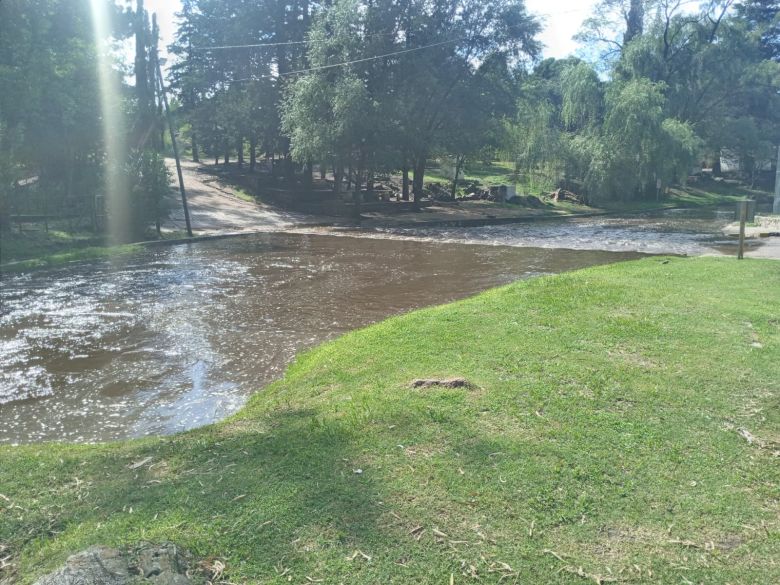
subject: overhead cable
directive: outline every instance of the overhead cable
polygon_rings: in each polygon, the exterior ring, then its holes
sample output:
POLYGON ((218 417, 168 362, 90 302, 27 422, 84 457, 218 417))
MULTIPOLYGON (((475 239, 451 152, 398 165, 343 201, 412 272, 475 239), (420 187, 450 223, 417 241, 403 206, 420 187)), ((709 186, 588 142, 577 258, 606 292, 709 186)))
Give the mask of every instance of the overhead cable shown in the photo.
POLYGON ((232 81, 233 83, 251 81, 306 73, 340 67, 403 54, 458 42, 461 39, 455 39, 444 41, 424 46, 406 49, 384 54, 333 64, 319 66, 276 74, 270 74, 235 80, 232 81))
MULTIPOLYGON (((249 44, 214 46, 191 47, 193 48, 190 50, 201 51, 210 51, 236 49, 249 48, 257 48, 308 44, 316 44, 326 42, 330 39, 308 39, 310 40, 279 42, 269 43, 249 44)), ((365 36, 368 38, 383 36, 395 35, 398 33, 392 32, 388 33, 378 33, 365 36)))

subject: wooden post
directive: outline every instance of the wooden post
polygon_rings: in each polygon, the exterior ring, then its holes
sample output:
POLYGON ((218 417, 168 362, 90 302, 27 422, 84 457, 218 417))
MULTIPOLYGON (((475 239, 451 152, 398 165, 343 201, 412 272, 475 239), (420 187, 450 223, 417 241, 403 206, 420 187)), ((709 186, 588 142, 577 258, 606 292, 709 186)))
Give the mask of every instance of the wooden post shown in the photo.
POLYGON ((739 238, 738 259, 744 259, 745 232, 748 204, 747 198, 739 202, 739 209, 740 225, 739 238))
POLYGON ((169 105, 163 82, 160 63, 158 58, 156 65, 158 86, 163 102, 170 133, 177 171, 180 191, 183 207, 187 233, 189 237, 193 237, 187 199, 178 148, 169 105))

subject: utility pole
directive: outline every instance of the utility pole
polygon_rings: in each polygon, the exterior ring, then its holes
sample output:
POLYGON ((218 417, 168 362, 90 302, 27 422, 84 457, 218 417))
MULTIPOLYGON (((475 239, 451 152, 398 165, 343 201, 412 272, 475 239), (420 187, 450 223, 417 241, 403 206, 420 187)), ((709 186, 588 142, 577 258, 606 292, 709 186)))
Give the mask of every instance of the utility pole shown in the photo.
POLYGON ((187 233, 189 237, 193 237, 187 199, 178 148, 168 100, 165 91, 159 59, 157 59, 156 64, 158 89, 162 98, 169 128, 176 165, 181 196, 186 226, 187 233))
POLYGON ((780 214, 780 144, 778 147, 778 153, 776 171, 775 186, 774 195, 773 214, 780 214))

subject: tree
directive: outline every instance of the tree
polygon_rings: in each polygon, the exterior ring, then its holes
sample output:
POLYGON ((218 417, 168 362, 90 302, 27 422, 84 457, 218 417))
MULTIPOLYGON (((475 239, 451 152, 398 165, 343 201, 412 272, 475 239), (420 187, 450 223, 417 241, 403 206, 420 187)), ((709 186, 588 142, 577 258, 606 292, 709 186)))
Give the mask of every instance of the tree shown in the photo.
MULTIPOLYGON (((4 129, 3 151, 4 165, 11 170, 12 175, 21 178, 38 176, 37 191, 45 199, 48 212, 63 210, 89 217, 92 206, 92 199, 99 185, 95 178, 95 162, 103 150, 97 91, 96 52, 89 5, 85 2, 68 2, 64 0, 9 0, 0 4, 0 124, 4 129)), ((115 11, 113 15, 117 34, 126 29, 122 13, 115 11)))
POLYGON ((8 208, 13 194, 8 184, 23 178, 34 187, 25 188, 25 198, 16 202, 28 204, 27 213, 74 218, 80 223, 92 222, 96 196, 106 193, 103 178, 116 169, 115 183, 123 203, 121 214, 112 208, 116 225, 138 235, 136 217, 159 219, 159 210, 152 191, 153 176, 160 178, 162 160, 158 154, 141 152, 157 144, 154 129, 159 123, 154 104, 151 76, 156 29, 149 26, 148 16, 139 0, 136 11, 122 9, 110 0, 101 5, 80 0, 9 0, 0 3, 0 157, 0 206, 8 208), (122 131, 108 137, 121 146, 116 152, 140 151, 126 158, 120 155, 109 161, 103 104, 100 99, 98 68, 116 90, 112 97, 110 113, 122 121, 122 131), (125 39, 136 33, 135 88, 126 85, 124 65, 105 49, 112 41, 125 39), (93 24, 93 7, 108 17, 107 38, 97 38, 93 24))
POLYGON ((635 39, 643 34, 648 15, 656 5, 656 0, 600 0, 593 9, 593 14, 583 22, 582 29, 575 37, 593 53, 594 61, 601 64, 604 69, 609 70, 621 56, 626 47, 635 39))
POLYGON ((285 106, 284 129, 292 138, 293 152, 301 163, 308 156, 332 156, 356 166, 357 175, 400 167, 414 170, 413 192, 417 203, 422 197, 426 163, 431 154, 444 147, 456 130, 470 118, 459 105, 466 95, 477 96, 479 84, 495 73, 497 63, 507 72, 509 67, 535 55, 539 47, 534 38, 539 26, 526 12, 520 0, 493 0, 487 3, 474 0, 424 2, 420 0, 365 2, 357 0, 339 0, 315 19, 308 55, 310 66, 314 68, 308 79, 295 82, 285 106), (331 83, 342 92, 351 87, 357 93, 354 100, 341 97, 341 102, 359 108, 365 118, 362 124, 335 125, 348 131, 349 140, 336 140, 329 129, 313 129, 302 104, 309 99, 316 110, 331 112, 324 120, 335 121, 335 98, 341 95, 314 86, 331 83), (339 144, 340 154, 325 152, 339 144), (312 145, 326 150, 313 152, 312 145), (492 63, 492 69, 478 64, 492 63))
POLYGON ((246 140, 250 147, 250 167, 259 144, 269 151, 278 151, 289 155, 289 142, 281 132, 278 111, 284 93, 285 77, 274 80, 270 78, 304 67, 305 41, 314 7, 308 0, 276 0, 260 3, 243 0, 184 0, 179 15, 179 27, 171 51, 178 58, 171 68, 171 84, 183 106, 182 112, 189 127, 193 156, 198 156, 201 144, 215 157, 224 156, 226 162, 234 151, 241 157, 246 140))
POLYGON ((744 0, 735 5, 737 15, 746 22, 751 32, 759 35, 763 56, 767 59, 780 61, 780 0, 744 0))

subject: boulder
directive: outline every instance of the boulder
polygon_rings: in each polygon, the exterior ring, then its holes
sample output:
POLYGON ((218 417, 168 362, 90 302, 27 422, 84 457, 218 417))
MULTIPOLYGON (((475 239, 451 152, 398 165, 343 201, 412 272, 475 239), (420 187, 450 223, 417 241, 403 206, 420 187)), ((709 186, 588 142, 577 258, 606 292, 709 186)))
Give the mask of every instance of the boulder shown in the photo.
POLYGON ((171 543, 161 545, 143 544, 129 551, 122 551, 104 546, 95 546, 69 557, 64 566, 36 581, 35 585, 192 585, 187 571, 188 567, 187 559, 181 550, 171 543))

